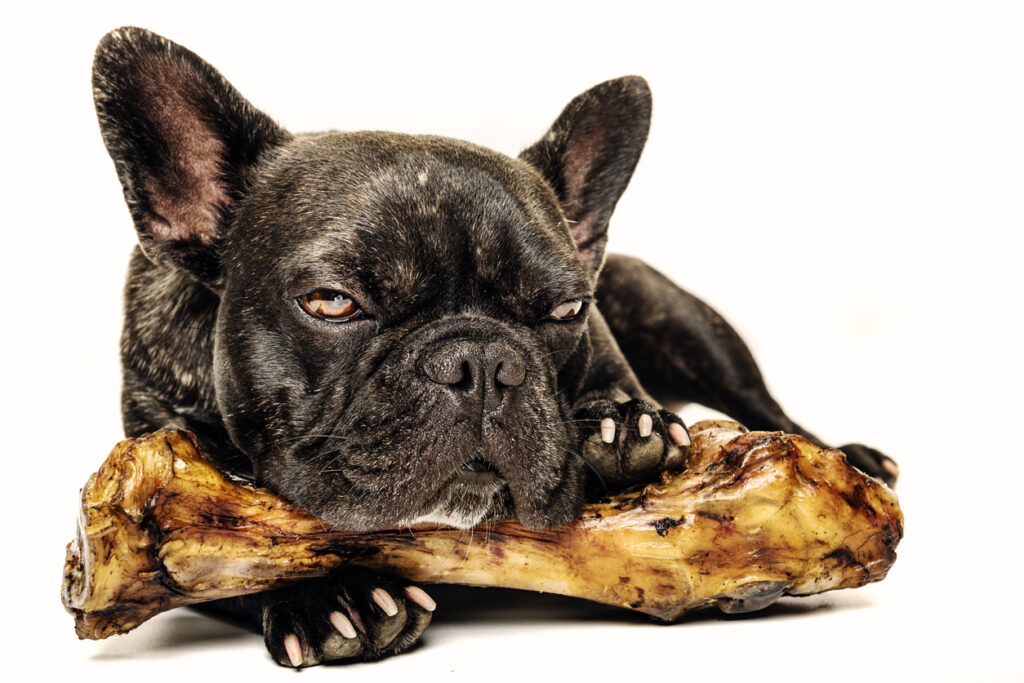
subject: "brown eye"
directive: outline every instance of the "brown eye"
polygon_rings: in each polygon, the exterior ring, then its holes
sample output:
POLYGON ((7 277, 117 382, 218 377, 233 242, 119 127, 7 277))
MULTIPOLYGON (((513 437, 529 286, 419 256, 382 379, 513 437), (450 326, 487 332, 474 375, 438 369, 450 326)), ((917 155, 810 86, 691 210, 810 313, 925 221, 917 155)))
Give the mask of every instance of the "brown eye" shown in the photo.
POLYGON ((563 321, 575 318, 580 312, 584 303, 583 299, 572 299, 564 302, 555 307, 550 314, 551 319, 563 321))
POLYGON ((339 322, 351 320, 357 317, 361 311, 353 299, 341 292, 334 290, 318 289, 298 297, 298 302, 306 313, 317 318, 330 321, 339 322))

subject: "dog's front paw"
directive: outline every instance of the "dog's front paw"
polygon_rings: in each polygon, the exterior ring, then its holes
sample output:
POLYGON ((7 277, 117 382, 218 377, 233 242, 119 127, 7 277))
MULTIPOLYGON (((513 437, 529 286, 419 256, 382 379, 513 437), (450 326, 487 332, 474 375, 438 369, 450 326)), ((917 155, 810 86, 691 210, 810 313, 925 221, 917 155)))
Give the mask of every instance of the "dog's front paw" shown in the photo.
POLYGON ((867 474, 881 480, 891 487, 895 485, 900 472, 899 468, 895 461, 873 448, 857 443, 851 443, 838 448, 847 456, 848 462, 867 474))
POLYGON ((643 400, 635 399, 621 403, 610 400, 598 400, 587 403, 577 410, 576 419, 581 431, 581 454, 607 489, 612 490, 635 483, 653 481, 660 472, 667 469, 682 469, 691 443, 686 428, 677 414, 659 408, 643 400))
POLYGON ((270 654, 279 664, 296 668, 354 659, 375 659, 402 652, 414 644, 429 624, 435 603, 424 591, 400 579, 363 570, 349 569, 329 578, 305 583, 266 594, 262 615, 264 639, 270 654))

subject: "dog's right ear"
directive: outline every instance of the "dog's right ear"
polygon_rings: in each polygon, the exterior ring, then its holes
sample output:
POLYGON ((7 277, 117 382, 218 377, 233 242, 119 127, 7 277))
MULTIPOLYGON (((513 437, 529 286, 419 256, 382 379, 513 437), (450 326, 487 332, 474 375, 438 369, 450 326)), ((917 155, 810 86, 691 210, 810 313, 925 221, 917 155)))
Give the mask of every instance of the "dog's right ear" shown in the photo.
POLYGON ((164 38, 143 29, 125 27, 106 34, 97 48, 93 69, 94 98, 103 139, 116 167, 143 249, 149 258, 179 265, 215 289, 222 274, 217 246, 221 242, 227 216, 245 191, 261 154, 292 137, 243 98, 215 69, 193 53, 164 38))

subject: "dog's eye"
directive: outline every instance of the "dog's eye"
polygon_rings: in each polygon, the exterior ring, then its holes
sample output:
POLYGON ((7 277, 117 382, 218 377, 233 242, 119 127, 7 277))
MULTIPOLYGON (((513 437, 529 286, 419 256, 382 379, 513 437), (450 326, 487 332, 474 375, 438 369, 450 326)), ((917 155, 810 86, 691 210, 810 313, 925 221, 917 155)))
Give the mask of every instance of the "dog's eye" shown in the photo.
POLYGON ((555 307, 552 311, 549 316, 552 319, 561 321, 570 320, 578 316, 583 307, 584 303, 584 299, 572 299, 564 302, 555 307))
POLYGON ((362 312, 355 301, 343 293, 335 290, 318 289, 298 297, 299 304, 307 314, 320 319, 336 322, 352 320, 362 312))

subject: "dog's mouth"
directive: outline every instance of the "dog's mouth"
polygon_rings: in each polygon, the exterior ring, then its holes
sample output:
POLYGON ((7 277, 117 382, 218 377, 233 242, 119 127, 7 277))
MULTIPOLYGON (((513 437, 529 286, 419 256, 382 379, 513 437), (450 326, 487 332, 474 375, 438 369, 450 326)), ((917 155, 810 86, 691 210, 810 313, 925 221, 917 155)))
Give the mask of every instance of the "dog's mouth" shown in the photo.
POLYGON ((495 467, 488 461, 478 454, 474 454, 473 456, 462 464, 457 471, 453 483, 483 486, 497 483, 500 478, 499 474, 495 467))

